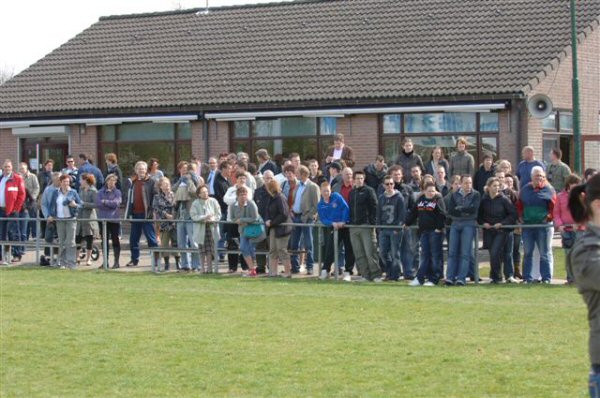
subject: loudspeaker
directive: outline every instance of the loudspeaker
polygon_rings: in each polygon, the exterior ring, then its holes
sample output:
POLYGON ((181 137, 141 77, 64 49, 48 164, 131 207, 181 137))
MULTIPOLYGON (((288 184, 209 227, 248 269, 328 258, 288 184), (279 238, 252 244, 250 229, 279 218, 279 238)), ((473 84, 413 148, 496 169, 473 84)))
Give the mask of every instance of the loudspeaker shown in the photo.
POLYGON ((550 115, 553 110, 553 105, 551 99, 547 96, 543 94, 537 94, 529 99, 527 106, 529 112, 532 116, 536 118, 541 119, 545 118, 550 115))

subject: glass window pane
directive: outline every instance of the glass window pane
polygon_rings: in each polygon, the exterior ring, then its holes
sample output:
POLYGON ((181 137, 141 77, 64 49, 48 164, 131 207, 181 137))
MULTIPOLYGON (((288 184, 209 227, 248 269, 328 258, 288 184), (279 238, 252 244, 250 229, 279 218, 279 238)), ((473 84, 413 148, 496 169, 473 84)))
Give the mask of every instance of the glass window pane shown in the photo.
POLYGON ((164 172, 166 176, 173 176, 175 167, 175 152, 174 143, 170 142, 161 142, 158 146, 156 142, 140 142, 128 144, 119 144, 118 157, 120 166, 125 177, 133 174, 134 166, 137 161, 142 160, 146 161, 152 157, 159 159, 160 169, 164 172))
MULTIPOLYGON (((445 158, 448 159, 456 153, 456 142, 459 136, 411 136, 414 146, 414 151, 421 156, 424 162, 430 161, 431 153, 434 147, 438 146, 442 148, 445 158)), ((475 159, 477 164, 477 144, 475 136, 466 136, 467 142, 468 143, 467 150, 475 159)))
POLYGON ((115 141, 116 137, 116 126, 114 125, 108 125, 106 126, 101 126, 100 129, 100 140, 103 141, 115 141))
POLYGON ((260 120, 256 120, 253 124, 253 136, 262 137, 280 137, 303 136, 312 136, 316 135, 316 123, 317 119, 313 117, 287 117, 287 118, 260 120))
POLYGON ((241 141, 233 141, 231 148, 232 148, 232 152, 239 153, 237 152, 242 152, 251 153, 250 149, 250 145, 249 141, 245 140, 241 141))
POLYGON ((337 126, 337 118, 333 117, 324 117, 319 119, 320 125, 320 134, 323 135, 334 135, 336 134, 337 126))
POLYGON ((549 164, 551 162, 550 153, 553 148, 558 148, 560 147, 559 142, 559 137, 557 136, 544 136, 543 139, 543 160, 549 164))
POLYGON ((174 131, 175 131, 174 124, 166 123, 126 123, 119 127, 119 142, 140 141, 174 140, 175 136, 174 131))
POLYGON ((559 120, 560 130, 563 131, 572 131, 573 129, 573 118, 572 113, 568 112, 560 112, 559 115, 559 120))
POLYGON ((497 138, 495 137, 482 137, 481 140, 482 151, 482 155, 490 153, 493 157, 494 161, 498 160, 499 159, 498 154, 498 149, 497 138))
POLYGON ((177 126, 177 132, 178 136, 177 139, 179 140, 183 140, 185 139, 190 140, 192 137, 192 132, 191 123, 187 122, 189 123, 178 123, 177 126))
POLYGON ((393 164, 396 158, 400 153, 402 149, 401 144, 401 140, 397 137, 383 137, 382 141, 383 147, 383 155, 387 164, 393 164))
POLYGON ((495 132, 499 131, 499 121, 498 113, 480 113, 480 131, 495 132))
POLYGON ((176 160, 177 164, 180 161, 190 161, 192 157, 191 142, 192 141, 188 141, 186 142, 182 142, 178 143, 178 159, 176 160))
POLYGON ((438 132, 474 132, 476 129, 476 113, 422 113, 420 114, 405 114, 404 119, 405 133, 438 132))
POLYGON ((556 131, 556 113, 554 112, 542 120, 542 126, 543 130, 544 130, 556 131))
POLYGON ((388 115, 383 115, 383 134, 400 134, 400 115, 394 114, 388 115))
POLYGON ((234 137, 237 138, 245 138, 249 137, 250 131, 250 122, 248 121, 237 121, 233 122, 233 127, 234 137))
POLYGON ((295 152, 299 153, 302 160, 317 157, 317 140, 312 138, 308 139, 304 138, 285 138, 287 139, 263 140, 256 140, 254 143, 253 151, 255 151, 262 148, 267 149, 273 158, 277 158, 282 156, 287 157, 291 152, 295 152))

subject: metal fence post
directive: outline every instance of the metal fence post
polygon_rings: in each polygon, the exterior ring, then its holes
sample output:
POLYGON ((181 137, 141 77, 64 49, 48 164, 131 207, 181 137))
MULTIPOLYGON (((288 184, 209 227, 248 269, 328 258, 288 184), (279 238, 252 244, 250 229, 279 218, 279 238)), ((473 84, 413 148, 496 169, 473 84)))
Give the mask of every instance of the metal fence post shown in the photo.
POLYGON ((318 270, 319 268, 319 276, 320 274, 323 266, 322 259, 322 247, 321 243, 322 233, 322 225, 318 225, 320 226, 317 226, 317 246, 318 244, 317 251, 317 261, 319 265, 318 270))
POLYGON ((40 237, 41 225, 39 215, 39 213, 36 213, 36 221, 35 219, 36 227, 36 244, 35 251, 36 265, 40 265, 40 237))
POLYGON ((479 257, 478 253, 479 249, 479 228, 475 226, 475 235, 474 256, 474 281, 477 286, 479 283, 479 257))
POLYGON ((108 250, 107 229, 107 222, 106 220, 102 220, 102 239, 103 261, 103 266, 104 270, 108 270, 108 256, 107 254, 108 250))
POLYGON ((338 281, 339 279, 339 266, 338 262, 339 258, 339 243, 338 241, 339 233, 338 229, 334 227, 333 230, 334 260, 335 280, 338 281))

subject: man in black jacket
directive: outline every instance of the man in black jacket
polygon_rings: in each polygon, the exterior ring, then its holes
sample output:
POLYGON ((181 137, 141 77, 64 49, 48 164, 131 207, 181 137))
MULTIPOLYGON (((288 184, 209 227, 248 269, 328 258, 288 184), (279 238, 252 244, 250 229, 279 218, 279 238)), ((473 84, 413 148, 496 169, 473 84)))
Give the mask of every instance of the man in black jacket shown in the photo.
MULTIPOLYGON (((263 220, 266 220, 268 207, 272 196, 267 191, 266 187, 269 182, 274 179, 274 173, 270 170, 266 170, 263 175, 264 184, 255 191, 254 196, 254 200, 257 206, 259 214, 263 220)), ((257 262, 256 272, 263 275, 266 271, 266 255, 257 254, 256 258, 257 262)), ((256 249, 259 250, 264 250, 268 251, 268 239, 266 239, 257 244, 256 249)))
POLYGON ((383 181, 384 177, 388 174, 388 168, 382 155, 377 155, 375 162, 370 164, 364 168, 366 184, 372 188, 377 191, 378 188, 383 181))
MULTIPOLYGON (((228 189, 231 185, 229 180, 232 167, 228 161, 224 161, 219 164, 219 170, 214 177, 213 187, 214 191, 213 197, 218 201, 221 209, 221 221, 225 221, 227 218, 227 211, 228 207, 223 199, 228 189)), ((225 224, 220 224, 220 238, 218 242, 218 248, 222 250, 225 246, 227 229, 225 224)), ((221 261, 225 258, 223 254, 218 254, 221 261)))
MULTIPOLYGON (((375 228, 352 228, 350 231, 350 237, 356 263, 362 278, 370 281, 381 282, 381 270, 378 265, 376 248, 375 228)), ((374 190, 365 184, 365 176, 363 171, 356 171, 354 174, 354 187, 350 194, 349 204, 350 210, 350 225, 376 225, 377 202, 377 198, 374 190)))

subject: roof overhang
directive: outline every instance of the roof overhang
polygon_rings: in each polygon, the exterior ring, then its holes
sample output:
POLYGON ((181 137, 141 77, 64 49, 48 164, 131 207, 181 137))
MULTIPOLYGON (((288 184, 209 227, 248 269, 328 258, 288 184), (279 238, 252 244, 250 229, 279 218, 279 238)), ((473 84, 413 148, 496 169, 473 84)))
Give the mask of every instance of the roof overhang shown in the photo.
POLYGON ((368 114, 393 113, 422 112, 489 112, 506 108, 506 102, 498 102, 494 103, 483 103, 455 105, 417 105, 393 106, 350 108, 320 109, 306 109, 274 111, 225 112, 215 113, 205 113, 204 117, 209 120, 226 121, 252 120, 259 118, 292 117, 343 117, 347 115, 368 114))
POLYGON ((77 118, 65 119, 42 119, 26 120, 4 121, 0 121, 0 128, 19 128, 39 126, 72 125, 73 124, 84 124, 88 126, 111 125, 120 124, 130 122, 172 123, 180 123, 192 121, 198 119, 198 114, 183 114, 181 115, 154 115, 136 116, 114 117, 77 118))

